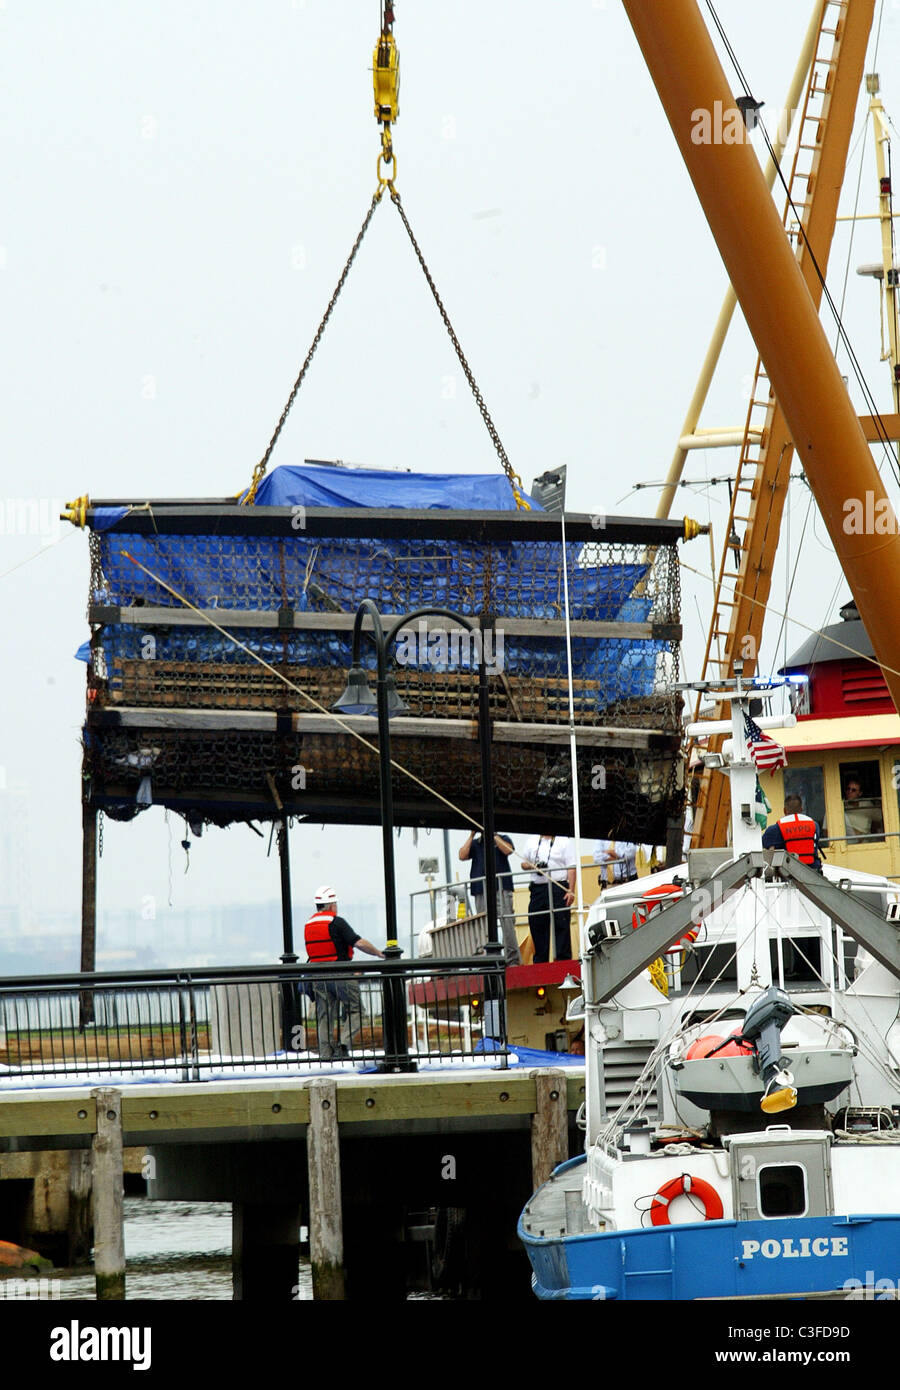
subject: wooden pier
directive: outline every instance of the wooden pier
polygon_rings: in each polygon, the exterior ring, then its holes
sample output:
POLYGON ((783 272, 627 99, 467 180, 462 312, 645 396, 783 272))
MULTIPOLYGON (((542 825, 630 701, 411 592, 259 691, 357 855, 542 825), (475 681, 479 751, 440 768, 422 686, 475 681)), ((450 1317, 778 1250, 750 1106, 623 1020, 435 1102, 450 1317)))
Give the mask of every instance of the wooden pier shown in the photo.
POLYGON ((529 1265, 516 1237, 516 1218, 533 1189, 581 1143, 573 1119, 585 1096, 584 1070, 464 1069, 406 1075, 312 1072, 300 1078, 277 1077, 202 1083, 166 1082, 99 1088, 72 1087, 0 1093, 0 1179, 4 1154, 56 1150, 89 1151, 93 1183, 94 1244, 98 1297, 124 1298, 126 1279, 122 1233, 123 1148, 145 1147, 150 1198, 232 1202, 235 1298, 296 1300, 301 1222, 308 1226, 315 1299, 363 1299, 377 1286, 380 1299, 400 1299, 434 1281, 453 1297, 530 1299, 529 1265))

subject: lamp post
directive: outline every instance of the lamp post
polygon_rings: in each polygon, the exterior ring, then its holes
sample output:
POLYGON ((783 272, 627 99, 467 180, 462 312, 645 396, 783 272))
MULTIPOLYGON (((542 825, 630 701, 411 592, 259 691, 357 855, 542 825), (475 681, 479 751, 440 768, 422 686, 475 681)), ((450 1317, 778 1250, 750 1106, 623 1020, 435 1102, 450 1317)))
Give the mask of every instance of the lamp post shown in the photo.
MULTIPOLYGON (((387 928, 386 958, 395 959, 402 955, 397 940, 397 919, 393 835, 393 811, 389 721, 391 716, 407 713, 408 708, 397 693, 393 678, 388 671, 388 652, 401 629, 418 619, 431 616, 446 618, 470 632, 482 631, 483 625, 451 610, 437 607, 422 607, 396 620, 386 631, 380 613, 372 600, 364 599, 357 610, 352 637, 352 662, 346 689, 332 707, 335 712, 346 714, 370 714, 377 711, 378 723, 384 885, 387 928), (377 674, 376 696, 372 694, 360 657, 363 622, 368 615, 373 627, 368 633, 376 648, 377 674)), ((493 870, 494 824, 492 776, 490 749, 490 718, 487 673, 482 642, 479 648, 478 680, 479 698, 478 728, 482 779, 482 815, 485 850, 485 894, 488 922, 488 952, 495 955, 500 949, 497 932, 497 883, 493 870)), ((408 1042, 404 1023, 402 1034, 393 1040, 402 1065, 412 1068, 414 1064, 408 1061, 408 1042)))

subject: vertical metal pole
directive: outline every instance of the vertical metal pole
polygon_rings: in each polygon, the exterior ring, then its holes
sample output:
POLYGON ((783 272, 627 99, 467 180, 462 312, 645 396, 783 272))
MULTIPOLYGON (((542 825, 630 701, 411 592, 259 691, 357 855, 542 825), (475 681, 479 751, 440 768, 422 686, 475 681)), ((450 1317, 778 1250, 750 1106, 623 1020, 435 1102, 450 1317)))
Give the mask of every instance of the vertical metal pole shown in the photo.
POLYGON ((450 850, 449 831, 445 828, 443 831, 443 843, 445 884, 451 883, 450 855, 450 850))
POLYGON ((374 632, 377 655, 377 718, 378 724, 383 853, 383 864, 387 936, 386 947, 399 949, 398 943, 393 836, 393 809, 390 741, 390 724, 387 707, 386 668, 386 655, 382 633, 374 632))
POLYGON ((488 921, 488 941, 495 944, 498 940, 497 883, 495 868, 495 835, 491 751, 491 727, 487 670, 484 660, 482 627, 482 639, 479 663, 479 716, 478 729, 481 760, 482 796, 482 812, 484 843, 485 881, 484 887, 488 921))
POLYGON ((281 896, 284 952, 280 958, 284 964, 295 964, 299 958, 294 950, 289 841, 287 815, 282 815, 279 825, 277 839, 280 864, 281 896))
MULTIPOLYGON (((97 855, 97 809, 93 802, 84 799, 82 803, 82 835, 83 839, 82 870, 81 961, 80 969, 84 973, 95 972, 96 946, 97 855)), ((82 1030, 85 1025, 94 1021, 94 1007, 93 992, 81 991, 79 997, 79 1025, 82 1030)))
MULTIPOLYGON (((282 963, 289 966, 295 965, 299 959, 294 949, 288 821, 287 815, 283 813, 278 827, 277 840, 279 858, 283 935, 283 946, 282 963)), ((301 998, 295 978, 281 983, 281 1013, 282 1045, 285 1050, 294 1050, 293 1044, 297 1027, 304 1022, 301 998)))
MULTIPOLYGON (((385 960, 400 959, 402 952, 398 942, 393 834, 393 813, 389 716, 387 704, 387 657, 384 636, 379 622, 373 622, 377 659, 377 715, 378 721, 385 904, 387 931, 385 960)), ((415 1070, 415 1064, 409 1057, 405 983, 401 975, 385 974, 383 987, 385 1068, 394 1071, 415 1070)))
MULTIPOLYGON (((586 915, 583 898, 581 863, 581 843, 580 806, 578 780, 578 764, 574 702, 570 612, 568 578, 568 561, 564 511, 561 515, 562 565, 564 600, 565 632, 571 767, 573 809, 574 855, 576 873, 575 900, 579 938, 579 956, 581 952, 581 938, 586 915)), ((555 924, 553 931, 555 959, 555 924)), ((551 899, 554 890, 550 887, 551 899)))
MULTIPOLYGON (((484 659, 484 617, 482 617, 478 675, 479 712, 478 729, 481 760, 483 839, 485 879, 484 887, 488 932, 485 950, 489 959, 503 958, 504 947, 499 937, 495 834, 491 747, 491 725, 487 668, 484 659)), ((485 976, 484 1029, 486 1035, 503 1044, 506 1040, 505 1001, 505 978, 490 974, 485 976)), ((501 1065, 507 1066, 505 1049, 501 1065)))

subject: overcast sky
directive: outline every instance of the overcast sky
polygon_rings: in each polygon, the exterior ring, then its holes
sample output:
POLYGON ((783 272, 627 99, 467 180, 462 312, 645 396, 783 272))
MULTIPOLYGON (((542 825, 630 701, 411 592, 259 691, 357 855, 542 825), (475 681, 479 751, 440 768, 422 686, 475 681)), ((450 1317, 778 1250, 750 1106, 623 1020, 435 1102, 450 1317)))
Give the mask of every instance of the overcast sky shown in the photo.
MULTIPOLYGON (((72 655, 87 634, 88 537, 52 521, 58 503, 75 496, 226 495, 244 487, 271 433, 373 193, 378 145, 369 68, 378 26, 375 0, 194 1, 0 0, 2 405, 2 497, 34 499, 43 506, 41 533, 0 535, 6 678, 0 690, 0 829, 24 844, 36 913, 80 908, 79 732, 84 710, 84 668, 72 655)), ((394 136, 403 201, 512 461, 527 483, 550 465, 568 464, 570 510, 653 514, 658 493, 631 489, 665 475, 725 284, 724 271, 619 0, 482 0, 477 6, 398 0, 395 31, 402 59, 401 116, 394 136)), ((315 457, 429 470, 493 470, 497 460, 393 207, 381 207, 276 453, 275 464, 315 457)), ((184 875, 180 826, 155 809, 130 826, 106 825, 100 904, 122 908, 169 899, 171 838, 174 905, 275 899, 278 866, 245 827, 205 835, 184 875)), ((718 12, 769 119, 777 116, 809 17, 810 0, 719 0, 718 12)), ((324 880, 352 899, 380 894, 380 831, 298 826, 292 837, 297 904, 324 880)), ((878 222, 837 230, 829 279, 838 300, 850 256, 847 326, 881 408, 891 409, 874 282, 856 277, 856 265, 880 258, 878 222)), ((832 620, 845 592, 821 521, 808 524, 791 611, 812 626, 832 620)), ((703 424, 742 426, 755 352, 741 323, 733 331, 703 424)), ((900 7, 884 4, 878 61, 888 111, 900 113, 900 7)), ((712 591, 708 581, 685 576, 685 671, 697 672, 712 591)), ((862 157, 861 211, 877 208, 872 136, 855 145, 844 200, 851 209, 862 157)), ((678 494, 676 509, 723 526, 726 488, 678 494)), ((693 454, 689 477, 733 472, 735 450, 693 454)), ((421 886, 408 830, 398 849, 398 893, 421 886)), ((789 510, 795 549, 809 493, 795 484, 789 510)), ((709 568, 702 541, 681 552, 690 563, 709 568)), ((782 608, 784 560, 774 590, 782 608)), ((790 628, 789 649, 807 635, 790 628)))

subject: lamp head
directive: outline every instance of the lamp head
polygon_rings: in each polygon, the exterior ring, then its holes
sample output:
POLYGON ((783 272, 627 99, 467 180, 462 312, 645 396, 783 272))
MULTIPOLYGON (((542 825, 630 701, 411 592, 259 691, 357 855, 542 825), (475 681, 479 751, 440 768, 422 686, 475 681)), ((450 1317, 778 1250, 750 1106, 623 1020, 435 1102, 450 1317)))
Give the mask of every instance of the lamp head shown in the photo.
POLYGON ((385 681, 385 687, 388 718, 409 714, 409 708, 397 692, 395 680, 393 674, 388 674, 385 681))
POLYGON ((369 686, 366 670, 359 665, 352 665, 348 674, 347 684, 344 691, 331 707, 334 712, 352 715, 374 713, 377 706, 376 696, 369 686))

